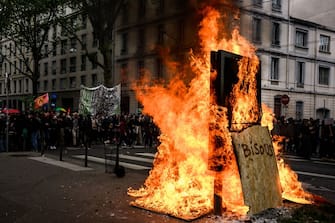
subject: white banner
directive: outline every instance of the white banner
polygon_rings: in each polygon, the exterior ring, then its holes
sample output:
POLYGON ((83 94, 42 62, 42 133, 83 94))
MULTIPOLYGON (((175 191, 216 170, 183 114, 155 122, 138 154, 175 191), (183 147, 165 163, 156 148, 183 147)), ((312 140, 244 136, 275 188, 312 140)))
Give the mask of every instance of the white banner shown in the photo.
POLYGON ((121 84, 111 88, 108 88, 102 85, 96 86, 98 87, 89 88, 82 85, 81 87, 79 105, 79 114, 88 115, 86 114, 97 115, 110 116, 116 114, 120 114, 121 98, 121 84))

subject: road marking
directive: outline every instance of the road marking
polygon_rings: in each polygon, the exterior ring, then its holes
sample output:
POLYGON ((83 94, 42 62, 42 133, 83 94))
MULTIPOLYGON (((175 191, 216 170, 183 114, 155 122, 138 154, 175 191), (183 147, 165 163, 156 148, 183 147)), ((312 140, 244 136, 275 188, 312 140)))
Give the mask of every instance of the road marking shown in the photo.
MULTIPOLYGON (((144 158, 140 157, 133 156, 121 154, 119 154, 119 158, 123 159, 127 159, 137 161, 145 162, 150 163, 152 164, 153 160, 153 159, 144 158)), ((113 157, 116 157, 116 154, 112 154, 113 157)))
MULTIPOLYGON (((130 169, 141 170, 148 170, 152 168, 150 167, 140 165, 134 164, 123 162, 119 162, 119 165, 121 165, 125 167, 130 169)), ((90 161, 102 164, 105 164, 105 159, 103 158, 96 157, 92 156, 88 156, 87 159, 90 161)), ((85 159, 85 156, 83 155, 77 155, 72 157, 80 159, 85 159)), ((115 161, 107 160, 107 164, 110 164, 115 165, 115 161)))
POLYGON ((290 155, 284 155, 284 160, 287 159, 287 160, 303 162, 308 162, 306 161, 312 162, 317 164, 334 165, 335 165, 335 162, 330 162, 326 160, 324 160, 317 158, 311 158, 310 160, 306 159, 305 159, 302 157, 290 155))
POLYGON ((321 164, 331 165, 335 165, 335 163, 328 162, 324 161, 313 161, 314 163, 321 164))
POLYGON ((298 174, 310 176, 312 176, 324 178, 335 179, 335 176, 322 174, 312 173, 301 171, 294 171, 298 174))
POLYGON ((156 154, 154 153, 134 153, 137 155, 145 156, 154 158, 156 154))
POLYGON ((330 189, 325 187, 319 186, 315 186, 309 183, 304 182, 303 185, 303 187, 308 189, 322 191, 332 192, 334 191, 330 189))
POLYGON ((92 170, 92 168, 83 167, 70 163, 62 161, 60 161, 45 157, 29 157, 27 158, 33 160, 48 164, 61 167, 64 168, 69 169, 73 171, 83 171, 92 170))

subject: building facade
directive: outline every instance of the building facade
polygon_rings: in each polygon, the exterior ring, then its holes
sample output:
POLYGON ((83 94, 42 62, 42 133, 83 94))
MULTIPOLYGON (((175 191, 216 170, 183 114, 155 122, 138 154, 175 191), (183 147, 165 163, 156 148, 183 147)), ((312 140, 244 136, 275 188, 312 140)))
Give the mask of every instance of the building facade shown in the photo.
POLYGON ((246 0, 241 2, 241 28, 242 34, 255 44, 261 62, 262 84, 262 102, 273 109, 277 117, 282 116, 289 118, 299 119, 308 118, 320 119, 331 118, 335 117, 335 45, 330 43, 335 39, 335 30, 315 23, 295 18, 290 9, 290 0, 259 1, 255 0, 249 1, 246 0))
MULTIPOLYGON (((274 0, 270 1, 254 0, 239 0, 238 4, 240 11, 240 33, 256 46, 261 65, 262 102, 272 109, 277 117, 283 116, 287 118, 302 119, 314 118, 318 119, 331 118, 335 117, 335 45, 331 43, 335 40, 335 29, 326 26, 297 18, 291 10, 290 0, 274 0)), ((115 24, 112 62, 114 75, 113 84, 122 84, 121 110, 125 113, 138 113, 141 109, 131 85, 145 75, 150 74, 153 80, 165 79, 169 80, 171 74, 164 65, 161 55, 168 50, 173 59, 182 63, 186 60, 186 53, 196 45, 196 33, 199 19, 195 9, 200 5, 194 1, 164 0, 140 0, 136 1, 125 1, 115 24)), ((84 49, 77 39, 62 35, 61 27, 52 27, 49 32, 50 41, 57 36, 60 40, 57 45, 48 44, 44 48, 52 52, 42 59, 40 63, 39 94, 48 93, 55 98, 57 105, 74 110, 78 110, 80 84, 90 87, 96 86, 103 82, 103 71, 87 59, 84 49)), ((2 61, 0 84, 0 99, 5 101, 6 93, 4 73, 11 73, 9 98, 9 107, 24 109, 25 98, 31 94, 31 85, 30 80, 13 72, 10 67, 21 63, 13 58, 10 64, 6 61, 2 61)), ((77 33, 78 38, 84 43, 90 53, 96 53, 97 58, 101 59, 90 23, 82 14, 69 12, 75 18, 82 23, 82 27, 77 33)), ((9 42, 1 42, 2 52, 6 54, 6 48, 11 47, 9 42)))
MULTIPOLYGON (((59 25, 52 26, 49 30, 47 39, 41 51, 42 57, 39 63, 39 77, 37 87, 39 96, 49 92, 49 99, 50 103, 43 108, 48 111, 51 107, 61 107, 74 111, 78 111, 81 84, 88 87, 97 86, 103 82, 103 73, 101 68, 88 60, 87 53, 96 55, 96 57, 101 57, 98 50, 98 42, 94 39, 91 25, 86 15, 67 9, 63 14, 68 18, 72 25, 77 27, 76 35, 68 35, 67 31, 59 25)), ((14 48, 15 44, 9 40, 5 39, 1 39, 0 46, 1 46, 0 81, 0 93, 1 107, 17 108, 22 111, 28 111, 32 109, 32 82, 30 78, 24 75, 19 71, 24 71, 26 65, 24 64, 23 59, 16 51, 21 50, 21 47, 14 48)), ((25 57, 29 59, 29 51, 25 57)))

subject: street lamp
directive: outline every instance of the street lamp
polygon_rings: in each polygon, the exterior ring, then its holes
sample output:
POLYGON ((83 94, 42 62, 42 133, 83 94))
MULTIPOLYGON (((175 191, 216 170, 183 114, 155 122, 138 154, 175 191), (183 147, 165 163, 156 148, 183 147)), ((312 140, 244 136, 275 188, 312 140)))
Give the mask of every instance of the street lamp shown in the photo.
POLYGON ((8 79, 9 75, 6 71, 5 76, 5 81, 6 97, 6 106, 7 110, 6 117, 6 152, 10 151, 9 150, 8 145, 10 144, 8 143, 9 137, 9 109, 8 104, 9 100, 8 96, 9 98, 9 92, 8 94, 9 89, 8 82, 9 84, 8 79))
MULTIPOLYGON (((8 79, 9 75, 6 71, 5 73, 5 82, 6 98, 6 105, 7 109, 6 120, 6 151, 7 153, 9 149, 8 148, 9 131, 9 121, 8 104, 8 79)), ((2 64, 5 58, 5 55, 0 54, 0 64, 2 64)))

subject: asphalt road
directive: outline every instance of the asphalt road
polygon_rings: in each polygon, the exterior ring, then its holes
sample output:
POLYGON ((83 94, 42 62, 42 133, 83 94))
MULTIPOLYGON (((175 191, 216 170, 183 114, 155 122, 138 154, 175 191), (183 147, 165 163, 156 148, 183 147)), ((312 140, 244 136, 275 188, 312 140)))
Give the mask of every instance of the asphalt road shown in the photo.
MULTIPOLYGON (((72 159, 71 157, 83 153, 83 149, 69 149, 63 156, 63 161, 55 162, 59 159, 58 151, 48 151, 45 157, 40 157, 38 153, 0 153, 0 222, 60 222, 64 223, 71 222, 127 222, 132 223, 185 222, 179 219, 133 207, 129 205, 132 198, 126 194, 129 187, 138 188, 142 186, 148 174, 148 169, 138 170, 127 169, 125 177, 119 178, 112 174, 105 173, 105 168, 103 164, 89 161, 87 169, 82 159, 72 159), (53 164, 48 163, 51 159, 53 164)), ((289 156, 286 161, 291 163, 293 169, 304 173, 299 176, 308 190, 324 197, 331 201, 335 201, 334 192, 335 179, 324 176, 334 176, 334 166, 332 162, 308 161, 303 161, 299 158, 289 156), (316 173, 320 175, 309 175, 305 173, 316 173)), ((198 223, 231 222, 218 219, 210 214, 194 221, 198 223)), ((121 154, 125 155, 124 163, 127 157, 143 153, 143 149, 122 149, 121 154)), ((99 147, 89 151, 89 156, 103 156, 103 149, 99 147)), ((140 160, 132 160, 137 164, 144 165, 144 161, 140 160)), ((147 155, 155 151, 150 149, 144 151, 147 155)), ((249 222, 234 220, 233 222, 249 222)), ((145 165, 150 166, 150 162, 145 165)))
POLYGON ((335 204, 335 160, 329 160, 313 158, 309 160, 300 157, 294 156, 286 156, 285 161, 298 175, 298 179, 303 183, 303 185, 307 190, 312 192, 323 197, 331 203, 335 204))

